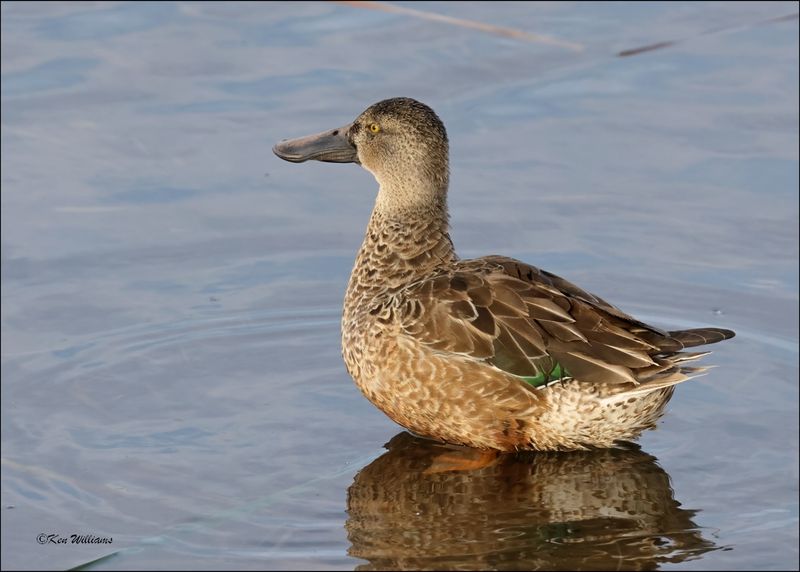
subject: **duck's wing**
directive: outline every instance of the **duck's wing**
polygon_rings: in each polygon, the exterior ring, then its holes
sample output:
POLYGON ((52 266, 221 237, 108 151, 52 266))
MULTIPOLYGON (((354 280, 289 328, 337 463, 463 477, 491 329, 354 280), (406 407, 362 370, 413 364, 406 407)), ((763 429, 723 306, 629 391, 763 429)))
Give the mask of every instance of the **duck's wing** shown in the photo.
POLYGON ((460 261, 449 271, 410 286, 396 297, 396 318, 405 334, 435 350, 469 355, 537 384, 565 376, 596 383, 639 384, 674 366, 674 354, 686 347, 722 340, 732 336, 732 332, 712 328, 679 332, 666 332, 639 321, 601 299, 552 274, 510 258, 493 256, 477 259, 460 261))

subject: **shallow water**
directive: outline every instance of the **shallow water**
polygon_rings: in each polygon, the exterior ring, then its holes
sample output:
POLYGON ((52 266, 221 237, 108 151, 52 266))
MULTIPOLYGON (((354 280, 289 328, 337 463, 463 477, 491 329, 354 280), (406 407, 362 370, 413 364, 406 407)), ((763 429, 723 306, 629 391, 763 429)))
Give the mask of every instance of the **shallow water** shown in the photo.
POLYGON ((79 4, 2 3, 2 568, 67 568, 102 558, 94 568, 361 569, 411 568, 580 569, 777 569, 798 567, 798 26, 796 3, 671 4, 415 4, 412 8, 547 36, 556 41, 334 3, 270 4, 189 3, 79 4), (445 121, 451 141, 453 239, 462 256, 505 253, 560 274, 657 326, 715 325, 737 330, 737 338, 714 347, 709 375, 679 387, 659 427, 627 449, 570 455, 521 455, 473 472, 436 471, 443 447, 409 437, 359 395, 341 364, 338 324, 344 287, 376 192, 370 175, 354 166, 282 163, 269 152, 274 141, 345 124, 378 98, 409 95, 431 104, 445 121), (110 536, 111 544, 37 544, 40 534, 110 536))

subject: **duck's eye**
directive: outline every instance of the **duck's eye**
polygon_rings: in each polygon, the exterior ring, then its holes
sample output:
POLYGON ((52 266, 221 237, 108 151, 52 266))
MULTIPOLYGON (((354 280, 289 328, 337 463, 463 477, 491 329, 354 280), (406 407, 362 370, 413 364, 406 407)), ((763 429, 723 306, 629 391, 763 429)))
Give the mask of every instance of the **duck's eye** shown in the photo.
POLYGON ((371 123, 368 127, 371 132, 373 133, 377 133, 380 131, 380 127, 379 125, 375 123, 371 123))

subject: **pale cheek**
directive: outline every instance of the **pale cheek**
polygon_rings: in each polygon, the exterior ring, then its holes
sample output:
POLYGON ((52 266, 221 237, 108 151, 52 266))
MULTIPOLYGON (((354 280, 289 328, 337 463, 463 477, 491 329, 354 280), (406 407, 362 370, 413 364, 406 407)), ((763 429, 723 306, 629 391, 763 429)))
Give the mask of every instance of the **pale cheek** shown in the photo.
POLYGON ((367 148, 359 152, 359 159, 363 167, 370 172, 377 178, 379 173, 385 175, 387 170, 388 165, 381 159, 383 151, 382 149, 367 148))
POLYGON ((374 154, 367 151, 359 151, 359 160, 363 168, 371 173, 377 177, 376 173, 376 169, 375 158, 374 154))

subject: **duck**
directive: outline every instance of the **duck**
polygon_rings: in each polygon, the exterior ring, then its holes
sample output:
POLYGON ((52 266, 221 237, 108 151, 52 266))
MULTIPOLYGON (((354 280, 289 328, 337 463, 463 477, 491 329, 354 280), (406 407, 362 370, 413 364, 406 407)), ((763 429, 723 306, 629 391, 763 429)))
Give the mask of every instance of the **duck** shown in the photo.
POLYGON ((281 159, 296 163, 310 161, 358 164, 373 175, 379 186, 371 216, 346 289, 341 324, 342 354, 346 369, 363 395, 392 420, 417 436, 492 453, 523 451, 565 451, 615 447, 654 427, 678 384, 693 378, 707 370, 694 362, 710 352, 685 350, 730 339, 736 334, 731 330, 712 327, 667 331, 638 320, 599 297, 554 274, 507 256, 490 255, 472 259, 459 259, 449 233, 448 195, 449 179, 449 142, 444 124, 432 108, 410 97, 397 97, 376 102, 345 126, 277 143, 272 150, 281 159))

